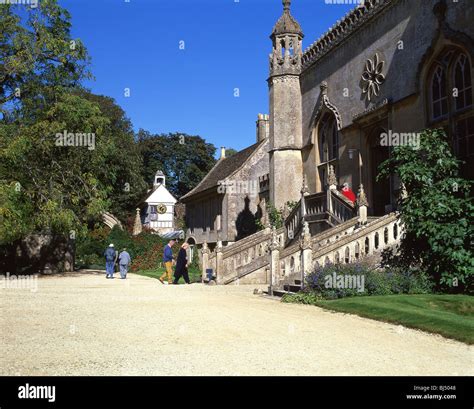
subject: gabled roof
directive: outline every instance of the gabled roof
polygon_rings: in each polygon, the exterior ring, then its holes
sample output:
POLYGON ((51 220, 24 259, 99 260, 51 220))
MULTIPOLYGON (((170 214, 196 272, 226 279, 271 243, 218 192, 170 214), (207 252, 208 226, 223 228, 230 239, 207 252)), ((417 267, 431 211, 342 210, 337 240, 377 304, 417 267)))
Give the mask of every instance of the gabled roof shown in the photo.
POLYGON ((173 203, 173 204, 177 202, 177 200, 166 188, 162 183, 155 188, 145 201, 147 203, 173 203))
POLYGON ((265 139, 248 147, 227 158, 220 159, 198 185, 179 200, 186 201, 193 196, 213 188, 217 189, 219 181, 222 181, 233 175, 236 171, 240 169, 245 163, 260 146, 265 143, 265 139))

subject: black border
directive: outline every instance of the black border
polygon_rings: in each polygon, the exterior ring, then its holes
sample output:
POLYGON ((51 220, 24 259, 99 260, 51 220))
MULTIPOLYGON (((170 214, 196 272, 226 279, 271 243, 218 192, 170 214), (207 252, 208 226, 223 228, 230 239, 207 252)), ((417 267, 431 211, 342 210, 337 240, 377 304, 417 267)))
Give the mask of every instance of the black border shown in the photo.
POLYGON ((25 408, 52 408, 79 409, 112 408, 116 409, 175 408, 237 409, 246 408, 321 408, 336 409, 343 408, 386 409, 437 408, 474 409, 474 383, 472 377, 0 377, 0 409, 25 408), (52 385, 56 386, 56 402, 50 403, 46 400, 18 399, 18 386, 25 384, 47 386, 52 385), (456 400, 407 400, 406 394, 424 394, 413 390, 414 385, 442 387, 448 385, 455 386, 456 390, 436 391, 428 392, 432 394, 456 394, 456 400))

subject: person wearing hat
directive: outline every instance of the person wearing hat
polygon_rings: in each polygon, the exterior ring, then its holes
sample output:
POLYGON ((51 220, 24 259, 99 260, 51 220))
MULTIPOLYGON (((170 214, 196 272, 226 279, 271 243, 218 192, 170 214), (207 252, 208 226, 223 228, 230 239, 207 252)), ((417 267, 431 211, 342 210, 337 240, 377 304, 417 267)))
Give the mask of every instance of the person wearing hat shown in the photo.
POLYGON ((126 250, 126 248, 123 248, 121 253, 120 253, 118 257, 120 270, 121 279, 126 279, 126 277, 130 263, 131 263, 131 258, 129 254, 126 250))
POLYGON ((118 255, 114 248, 114 244, 111 243, 105 251, 104 254, 105 259, 106 263, 106 278, 113 278, 115 266, 115 263, 118 255))

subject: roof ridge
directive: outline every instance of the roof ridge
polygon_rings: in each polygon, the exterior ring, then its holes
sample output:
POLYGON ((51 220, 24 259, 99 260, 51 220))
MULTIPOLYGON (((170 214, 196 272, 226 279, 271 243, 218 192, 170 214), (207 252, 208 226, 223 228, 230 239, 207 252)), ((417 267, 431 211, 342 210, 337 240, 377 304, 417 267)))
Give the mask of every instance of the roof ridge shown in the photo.
MULTIPOLYGON (((253 144, 239 151, 233 155, 226 158, 219 159, 204 177, 193 189, 181 197, 180 200, 187 198, 191 196, 196 193, 200 193, 199 188, 203 186, 204 184, 209 178, 217 168, 227 161, 239 159, 240 156, 244 156, 243 162, 237 168, 230 171, 222 180, 224 180, 229 177, 242 168, 242 167, 253 154, 256 149, 267 140, 265 139, 253 144), (250 151, 251 151, 249 155, 245 159, 245 155, 250 151)), ((203 190, 206 190, 212 188, 210 187, 203 190)), ((216 184, 211 187, 217 186, 216 184)))

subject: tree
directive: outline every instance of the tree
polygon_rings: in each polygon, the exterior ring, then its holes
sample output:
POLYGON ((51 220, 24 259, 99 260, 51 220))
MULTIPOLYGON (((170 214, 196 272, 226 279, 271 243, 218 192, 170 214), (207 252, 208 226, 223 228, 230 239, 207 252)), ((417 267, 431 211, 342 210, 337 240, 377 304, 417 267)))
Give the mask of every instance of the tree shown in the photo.
POLYGON ((419 266, 430 274, 441 288, 453 291, 471 291, 474 271, 474 260, 472 249, 474 218, 474 208, 470 195, 471 183, 458 176, 459 162, 453 154, 444 131, 440 129, 423 131, 420 136, 420 149, 409 146, 395 147, 389 160, 382 163, 379 178, 387 177, 391 174, 397 174, 405 190, 399 199, 398 206, 400 217, 405 229, 405 235, 402 239, 398 255, 389 257, 391 263, 396 263, 404 267, 419 266))
POLYGON ((95 169, 96 175, 103 184, 112 188, 108 194, 110 201, 109 211, 123 221, 135 213, 135 208, 147 193, 147 185, 142 175, 143 160, 139 150, 139 146, 135 141, 135 136, 132 125, 122 108, 115 103, 114 99, 106 96, 96 95, 80 89, 78 95, 98 105, 102 114, 110 121, 104 132, 108 135, 103 135, 102 143, 106 143, 108 147, 107 167, 95 169))
POLYGON ((238 154, 238 151, 232 148, 227 148, 225 153, 226 155, 226 157, 230 157, 236 154, 237 152, 238 154))
POLYGON ((46 231, 55 233, 84 232, 87 226, 97 221, 105 210, 111 210, 123 218, 133 209, 147 188, 141 176, 141 158, 137 149, 131 124, 120 107, 110 98, 91 94, 80 87, 80 81, 87 77, 87 52, 80 42, 70 37, 70 15, 58 6, 55 0, 43 0, 38 9, 30 9, 24 26, 12 6, 0 7, 0 103, 3 116, 0 121, 0 244, 10 243, 35 231, 46 231))
POLYGON ((215 151, 215 147, 199 136, 194 136, 178 133, 154 135, 141 129, 138 133, 137 138, 144 164, 143 171, 143 176, 149 185, 153 182, 154 176, 157 170, 161 170, 165 172, 167 177, 167 188, 178 198, 184 195, 197 185, 210 170, 215 163, 214 155, 215 151))
MULTIPOLYGON (((87 68, 89 60, 86 49, 80 40, 72 38, 70 32, 71 26, 69 13, 58 5, 56 0, 42 0, 36 8, 26 8, 27 16, 23 25, 18 6, 4 5, 0 8, 0 109, 4 120, 20 119, 34 121, 37 113, 56 101, 58 95, 79 85, 83 79, 92 77, 87 68)), ((25 6, 20 8, 25 11, 25 6)))

